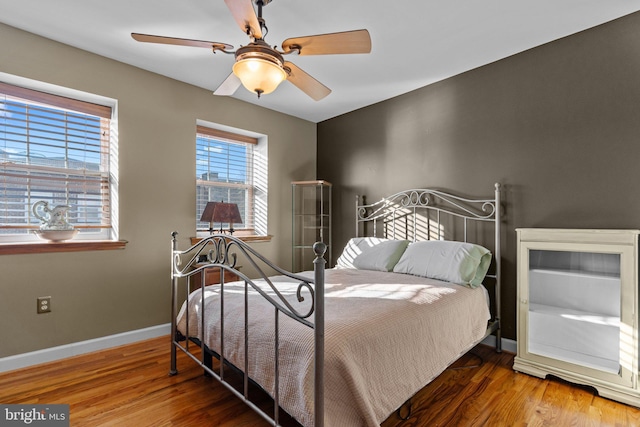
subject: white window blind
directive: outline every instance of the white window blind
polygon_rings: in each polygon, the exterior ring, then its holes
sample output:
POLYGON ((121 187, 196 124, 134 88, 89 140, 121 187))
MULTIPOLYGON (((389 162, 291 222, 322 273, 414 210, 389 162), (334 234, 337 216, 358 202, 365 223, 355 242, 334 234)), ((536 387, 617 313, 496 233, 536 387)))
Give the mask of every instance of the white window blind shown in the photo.
MULTIPOLYGON (((222 131, 198 125, 196 139, 196 218, 198 230, 208 230, 210 223, 199 221, 208 201, 237 203, 243 220, 243 224, 234 224, 235 230, 242 229, 255 230, 255 216, 256 194, 254 182, 255 147, 258 141, 254 138, 222 131)), ((227 228, 229 224, 214 224, 214 229, 227 228)))
POLYGON ((28 234, 30 229, 39 229, 40 222, 31 211, 32 204, 41 200, 48 202, 51 208, 57 205, 71 205, 67 220, 82 232, 111 228, 109 155, 111 108, 104 106, 10 85, 0 82, 0 235, 28 234))

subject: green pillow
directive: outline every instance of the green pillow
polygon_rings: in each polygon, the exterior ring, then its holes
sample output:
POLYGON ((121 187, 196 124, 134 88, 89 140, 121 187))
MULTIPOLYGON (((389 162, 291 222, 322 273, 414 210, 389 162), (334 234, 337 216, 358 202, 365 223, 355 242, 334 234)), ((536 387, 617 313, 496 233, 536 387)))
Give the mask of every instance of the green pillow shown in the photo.
POLYGON ((477 288, 481 284, 488 270, 492 256, 489 250, 481 246, 469 243, 452 241, 435 241, 426 241, 416 242, 409 245, 404 253, 393 269, 394 272, 409 274, 436 279, 477 288))

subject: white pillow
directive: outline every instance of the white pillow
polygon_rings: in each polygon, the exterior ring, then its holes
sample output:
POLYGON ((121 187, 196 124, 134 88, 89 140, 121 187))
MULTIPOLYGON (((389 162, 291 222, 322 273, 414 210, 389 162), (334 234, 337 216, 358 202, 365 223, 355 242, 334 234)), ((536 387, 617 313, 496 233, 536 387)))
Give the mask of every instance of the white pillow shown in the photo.
POLYGON ((393 272, 409 274, 441 280, 472 287, 480 286, 488 270, 492 256, 489 250, 481 246, 469 243, 450 241, 442 241, 435 240, 415 242, 409 245, 394 268, 393 272))
POLYGON ((409 240, 397 240, 369 237, 351 238, 337 261, 337 268, 353 268, 365 270, 386 271, 391 271, 398 261, 409 243, 409 240))

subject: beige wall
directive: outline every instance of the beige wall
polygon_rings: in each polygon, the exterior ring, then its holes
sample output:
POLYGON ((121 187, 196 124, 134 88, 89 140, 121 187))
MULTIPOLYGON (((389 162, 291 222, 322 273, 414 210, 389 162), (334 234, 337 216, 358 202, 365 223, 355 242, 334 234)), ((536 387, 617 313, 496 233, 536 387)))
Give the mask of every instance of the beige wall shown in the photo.
POLYGON ((503 326, 506 337, 515 338, 516 265, 515 227, 640 228, 640 12, 618 20, 499 61, 384 102, 318 124, 318 177, 334 182, 334 248, 341 248, 353 233, 353 205, 355 194, 366 194, 370 202, 402 189, 426 186, 459 191, 463 194, 491 196, 494 182, 503 182, 505 207, 503 326))
POLYGON ((162 324, 169 322, 169 268, 170 232, 176 229, 180 234, 180 248, 188 247, 187 238, 195 234, 195 123, 199 119, 269 135, 269 200, 268 231, 273 237, 272 242, 255 244, 267 257, 288 268, 291 262, 291 180, 316 179, 316 124, 229 98, 213 96, 210 91, 185 84, 64 45, 0 24, 0 72, 11 74, 117 99, 119 115, 120 238, 129 241, 125 250, 88 252, 0 256, 0 357, 7 356, 162 324), (52 313, 36 315, 36 297, 52 295, 52 313))

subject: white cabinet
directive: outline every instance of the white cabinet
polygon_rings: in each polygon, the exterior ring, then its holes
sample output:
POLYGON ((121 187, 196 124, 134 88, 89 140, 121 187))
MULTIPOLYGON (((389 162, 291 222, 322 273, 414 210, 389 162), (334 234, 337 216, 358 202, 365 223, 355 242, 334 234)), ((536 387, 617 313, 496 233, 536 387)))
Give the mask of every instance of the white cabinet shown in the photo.
POLYGON ((555 229, 518 229, 518 282, 517 315, 518 324, 517 353, 514 362, 514 370, 544 378, 551 375, 576 383, 592 386, 603 396, 640 407, 640 391, 638 385, 638 240, 639 230, 577 230, 555 229))

